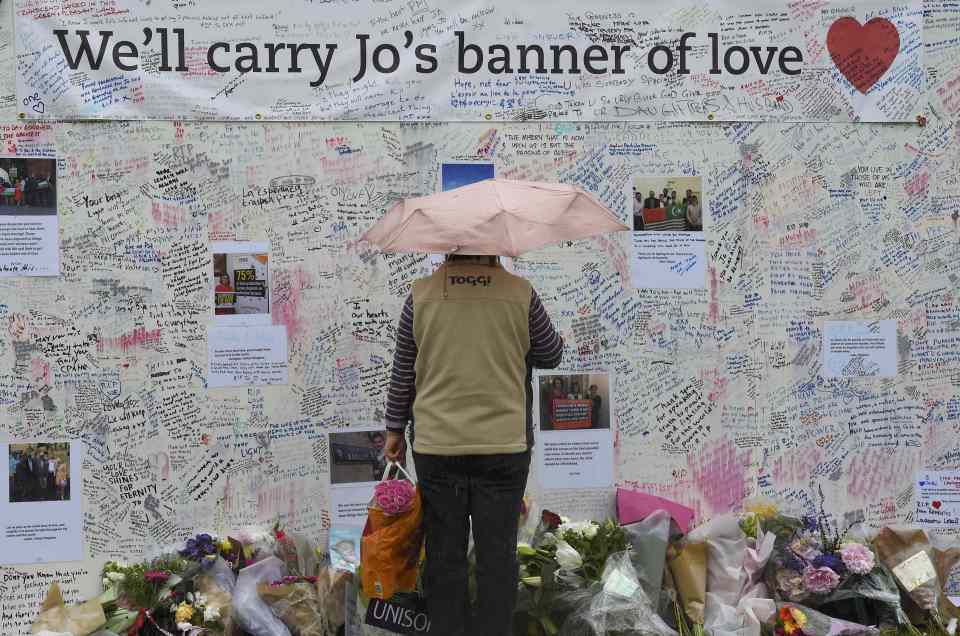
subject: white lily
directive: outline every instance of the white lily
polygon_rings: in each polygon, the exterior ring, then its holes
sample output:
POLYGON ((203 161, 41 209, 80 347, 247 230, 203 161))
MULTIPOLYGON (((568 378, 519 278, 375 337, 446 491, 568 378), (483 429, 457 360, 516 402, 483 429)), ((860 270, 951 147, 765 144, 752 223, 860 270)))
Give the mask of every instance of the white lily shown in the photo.
POLYGON ((571 572, 582 567, 583 563, 581 555, 571 546, 565 540, 558 540, 556 544, 556 559, 561 569, 571 572))

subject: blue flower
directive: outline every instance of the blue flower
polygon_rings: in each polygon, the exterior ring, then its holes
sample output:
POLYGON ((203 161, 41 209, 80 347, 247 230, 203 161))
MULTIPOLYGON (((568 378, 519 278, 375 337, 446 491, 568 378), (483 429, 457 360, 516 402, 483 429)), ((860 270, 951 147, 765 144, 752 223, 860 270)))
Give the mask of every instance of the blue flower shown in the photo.
POLYGON ((815 567, 828 567, 839 575, 845 572, 846 568, 841 558, 833 553, 824 553, 815 558, 812 564, 815 567))
POLYGON ((806 515, 802 517, 802 522, 804 530, 811 532, 816 532, 819 528, 819 523, 815 516, 811 515, 806 515))

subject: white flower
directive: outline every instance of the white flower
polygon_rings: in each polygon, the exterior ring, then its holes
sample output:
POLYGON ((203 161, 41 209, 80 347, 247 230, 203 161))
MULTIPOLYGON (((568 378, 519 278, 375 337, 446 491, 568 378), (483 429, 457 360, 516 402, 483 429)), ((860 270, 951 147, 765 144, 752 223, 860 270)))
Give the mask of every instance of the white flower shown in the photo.
POLYGON ((561 524, 562 525, 569 524, 571 521, 568 517, 562 516, 560 516, 561 524))
POLYGON ((581 555, 571 546, 565 540, 558 540, 556 544, 556 559, 559 565, 562 570, 571 571, 579 569, 583 563, 581 555))
POLYGON ((110 579, 106 577, 104 577, 102 581, 103 587, 106 588, 111 587, 112 583, 110 579))
POLYGON ((185 622, 181 622, 183 623, 177 623, 177 628, 182 632, 187 632, 193 629, 193 625, 191 623, 185 622))
POLYGON ((205 623, 214 622, 220 620, 220 612, 219 608, 208 606, 204 608, 204 615, 203 619, 205 623))
POLYGON ((125 575, 121 572, 108 572, 105 577, 109 579, 113 582, 121 582, 125 580, 125 575))
POLYGON ((207 603, 207 597, 200 593, 195 593, 193 604, 197 606, 205 606, 207 603))
POLYGON ((186 595, 186 596, 187 601, 194 605, 194 597, 193 593, 189 592, 186 595))
POLYGON ((570 521, 561 524, 557 532, 562 536, 569 532, 582 536, 588 539, 592 538, 596 535, 598 528, 597 524, 591 521, 568 522, 570 521))

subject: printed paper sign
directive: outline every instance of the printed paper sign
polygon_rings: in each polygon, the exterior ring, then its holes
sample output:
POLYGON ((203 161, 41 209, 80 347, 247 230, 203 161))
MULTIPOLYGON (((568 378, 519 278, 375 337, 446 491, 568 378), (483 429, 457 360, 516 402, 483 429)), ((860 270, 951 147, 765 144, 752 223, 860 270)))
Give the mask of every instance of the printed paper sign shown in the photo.
POLYGON ((59 274, 59 224, 57 198, 57 161, 52 158, 15 156, 0 156, 0 277, 27 276, 55 276, 59 274))
POLYGON ((894 320, 871 321, 825 321, 823 331, 823 368, 825 377, 895 377, 897 373, 897 326, 894 320))
POLYGON ((538 372, 534 379, 535 394, 539 395, 538 410, 539 433, 537 437, 536 450, 540 483, 544 489, 609 487, 613 482, 613 437, 610 428, 610 379, 608 373, 568 373, 538 372))
POLYGON ((37 441, 28 443, 0 443, 0 454, 8 460, 8 478, 0 487, 0 564, 14 564, 81 560, 83 556, 82 542, 83 534, 81 507, 81 478, 82 446, 80 442, 37 441))
POLYGON ((208 348, 208 367, 207 386, 212 387, 287 384, 288 380, 287 339, 286 326, 227 327, 212 327, 207 330, 208 348))
POLYGON ((956 470, 934 471, 921 473, 917 480, 917 504, 915 521, 920 526, 930 530, 956 533, 960 526, 960 471, 956 470))
POLYGON ((386 442, 386 430, 381 426, 361 426, 345 431, 332 432, 328 434, 330 457, 330 489, 332 522, 334 526, 353 527, 362 527, 366 521, 369 504, 373 496, 375 486, 381 479, 386 466, 385 448, 386 442))

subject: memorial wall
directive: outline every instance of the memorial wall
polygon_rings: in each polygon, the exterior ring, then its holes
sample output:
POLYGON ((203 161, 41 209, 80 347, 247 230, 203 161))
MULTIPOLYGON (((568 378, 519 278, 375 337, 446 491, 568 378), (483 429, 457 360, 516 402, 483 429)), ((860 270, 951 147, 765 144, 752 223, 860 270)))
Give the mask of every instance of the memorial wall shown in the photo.
POLYGON ((362 487, 376 476, 399 311, 414 279, 432 271, 429 255, 384 253, 357 239, 399 199, 436 192, 478 172, 506 179, 570 183, 589 191, 635 230, 545 248, 509 261, 509 268, 532 281, 565 341, 562 365, 534 379, 539 438, 528 494, 539 505, 594 519, 610 515, 615 485, 634 487, 691 506, 700 522, 762 495, 799 514, 821 508, 875 526, 908 520, 936 532, 957 531, 924 497, 923 480, 960 468, 960 8, 951 2, 731 2, 609 3, 593 8, 562 0, 549 12, 499 3, 446 1, 236 3, 216 12, 207 3, 109 0, 79 4, 20 0, 0 4, 0 166, 8 176, 0 221, 0 435, 11 461, 0 558, 1 634, 30 625, 52 576, 61 576, 68 600, 97 592, 104 560, 137 558, 198 533, 282 524, 320 541, 337 525, 363 522, 362 487), (856 17, 853 38, 891 57, 880 70, 850 72, 828 34, 839 17, 856 17), (68 478, 49 477, 41 494, 20 492, 14 460, 39 445, 68 478), (671 203, 696 198, 702 226, 686 224, 671 203), (554 405, 554 378, 564 396, 554 405))

